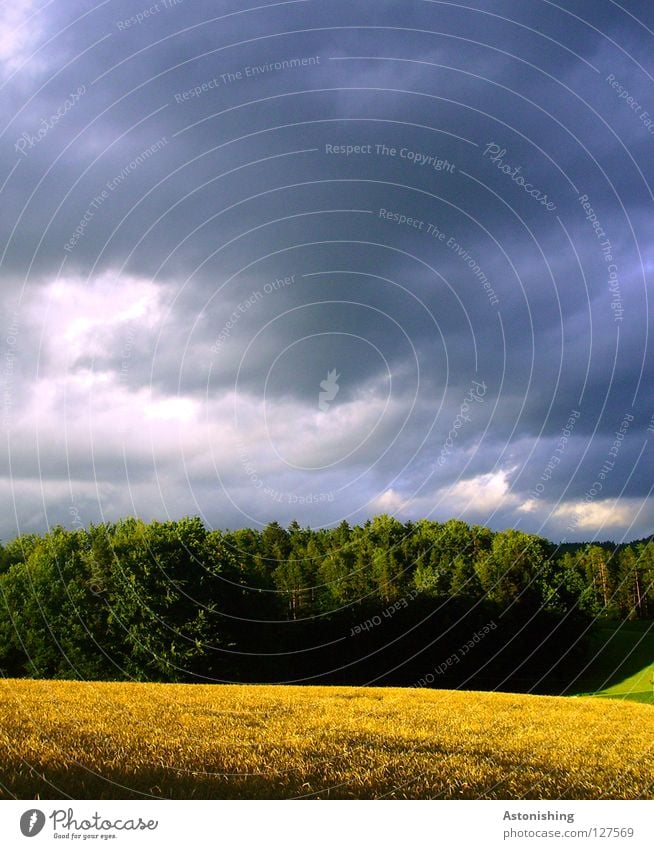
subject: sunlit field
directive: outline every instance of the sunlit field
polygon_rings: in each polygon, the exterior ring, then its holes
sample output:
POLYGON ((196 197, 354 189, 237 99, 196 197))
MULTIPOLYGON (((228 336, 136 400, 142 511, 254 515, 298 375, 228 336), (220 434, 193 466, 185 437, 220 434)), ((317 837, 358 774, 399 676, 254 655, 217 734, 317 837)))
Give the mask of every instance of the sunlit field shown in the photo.
POLYGON ((185 685, 5 680, 0 685, 0 796, 24 798, 299 798, 652 798, 654 775, 654 709, 648 705, 601 699, 547 697, 496 693, 380 688, 185 685))

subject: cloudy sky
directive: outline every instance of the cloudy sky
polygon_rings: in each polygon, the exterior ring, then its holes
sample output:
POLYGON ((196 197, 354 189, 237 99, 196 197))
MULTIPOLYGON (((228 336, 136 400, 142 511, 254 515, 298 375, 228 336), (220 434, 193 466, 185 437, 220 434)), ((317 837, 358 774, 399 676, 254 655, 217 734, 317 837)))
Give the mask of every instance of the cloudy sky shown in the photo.
POLYGON ((159 0, 153 3, 17 0, 0 9, 0 111, 2 430, 0 537, 135 515, 148 519, 200 514, 211 527, 259 526, 273 519, 320 526, 387 512, 402 518, 452 518, 540 533, 554 539, 636 539, 654 531, 654 401, 648 289, 653 275, 654 10, 648 0, 527 0, 295 0, 249 3, 238 0, 159 0))

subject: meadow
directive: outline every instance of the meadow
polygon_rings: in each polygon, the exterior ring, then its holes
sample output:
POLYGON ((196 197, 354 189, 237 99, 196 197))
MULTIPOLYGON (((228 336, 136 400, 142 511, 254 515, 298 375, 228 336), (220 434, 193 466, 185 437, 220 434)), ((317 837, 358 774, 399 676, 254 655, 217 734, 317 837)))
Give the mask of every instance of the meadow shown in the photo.
POLYGON ((615 699, 624 699, 652 705, 654 701, 654 629, 650 621, 630 621, 621 623, 597 623, 593 629, 591 646, 592 660, 586 670, 580 675, 576 686, 571 687, 569 692, 615 699))
POLYGON ((4 679, 0 683, 0 798, 316 798, 617 799, 652 798, 654 783, 654 711, 650 705, 606 699, 424 689, 120 683, 4 679))

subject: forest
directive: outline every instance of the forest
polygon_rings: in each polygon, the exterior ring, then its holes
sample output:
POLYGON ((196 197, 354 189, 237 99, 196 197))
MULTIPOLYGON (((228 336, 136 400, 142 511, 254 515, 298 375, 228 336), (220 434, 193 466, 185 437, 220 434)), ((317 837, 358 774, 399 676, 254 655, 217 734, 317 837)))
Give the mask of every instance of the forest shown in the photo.
POLYGON ((475 688, 561 693, 587 660, 591 627, 598 620, 651 619, 654 615, 654 541, 645 540, 627 545, 587 544, 557 546, 545 539, 513 529, 495 531, 458 520, 403 522, 382 514, 356 527, 344 522, 331 529, 310 529, 293 522, 287 529, 273 521, 262 529, 208 530, 199 518, 147 523, 134 518, 72 530, 54 526, 46 535, 22 535, 0 548, 0 673, 12 677, 142 681, 361 684, 475 688))

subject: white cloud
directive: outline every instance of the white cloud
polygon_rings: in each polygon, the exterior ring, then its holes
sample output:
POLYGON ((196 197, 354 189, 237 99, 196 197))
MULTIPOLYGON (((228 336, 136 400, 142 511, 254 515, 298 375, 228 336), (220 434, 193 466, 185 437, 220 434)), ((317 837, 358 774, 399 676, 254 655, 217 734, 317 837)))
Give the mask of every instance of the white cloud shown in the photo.
POLYGON ((382 493, 371 502, 371 507, 376 511, 393 514, 397 513, 408 507, 410 502, 406 499, 398 492, 391 487, 382 493))
POLYGON ((365 456, 369 462, 374 462, 400 427, 406 412, 400 403, 390 403, 380 394, 367 394, 363 397, 333 405, 327 412, 321 412, 316 401, 315 408, 295 402, 278 402, 262 406, 259 415, 265 416, 266 436, 286 463, 305 468, 315 468, 333 465, 352 457, 359 461, 365 456), (290 429, 289 422, 294 422, 290 429))
POLYGON ((152 334, 162 319, 169 294, 164 286, 143 278, 111 272, 106 272, 91 279, 76 277, 61 278, 46 285, 34 294, 27 308, 27 318, 36 326, 41 326, 49 367, 61 369, 73 365, 79 357, 117 356, 125 346, 128 331, 131 335, 152 334))
POLYGON ((516 506, 519 502, 519 498, 514 494, 510 493, 508 478, 515 469, 508 469, 479 475, 466 480, 460 480, 448 489, 445 494, 447 501, 455 506, 459 515, 472 508, 476 512, 492 512, 499 509, 516 506))
MULTIPOLYGON (((29 58, 42 34, 42 25, 39 21, 38 10, 32 0, 6 0, 0 7, 0 63, 6 76, 20 68, 29 58)), ((34 60, 30 60, 30 68, 33 72, 35 67, 34 60)))
POLYGON ((146 419, 153 420, 188 422, 198 419, 198 404, 193 400, 188 398, 178 397, 167 397, 146 402, 143 412, 146 419))
POLYGON ((605 528, 618 528, 628 526, 633 521, 639 505, 623 501, 619 503, 612 499, 590 502, 583 501, 567 502, 560 505, 553 510, 552 515, 567 522, 576 528, 598 532, 605 528))

